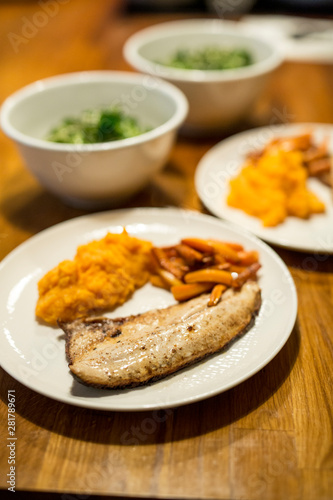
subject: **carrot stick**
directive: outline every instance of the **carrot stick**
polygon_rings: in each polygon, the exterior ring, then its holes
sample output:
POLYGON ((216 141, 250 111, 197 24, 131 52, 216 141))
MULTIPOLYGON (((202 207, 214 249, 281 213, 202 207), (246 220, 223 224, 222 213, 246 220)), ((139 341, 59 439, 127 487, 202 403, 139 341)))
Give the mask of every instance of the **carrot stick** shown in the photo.
MULTIPOLYGON (((216 264, 213 266, 211 266, 215 269, 223 270, 227 270, 231 272, 233 267, 236 267, 234 266, 227 262, 225 262, 220 264, 216 264)), ((235 266, 237 267, 239 266, 235 266)), ((243 269, 245 269, 244 267, 243 269)))
POLYGON ((219 283, 224 284, 230 287, 233 281, 232 274, 228 271, 211 268, 205 268, 207 269, 202 269, 195 271, 187 273, 184 277, 186 283, 208 282, 219 283))
POLYGON ((187 267, 183 266, 180 262, 175 260, 176 259, 171 260, 167 258, 163 249, 154 247, 152 251, 160 266, 166 270, 171 273, 177 278, 181 280, 188 269, 187 267))
POLYGON ((211 292, 210 298, 208 304, 208 306, 213 306, 217 305, 221 298, 223 291, 226 290, 227 287, 226 286, 221 284, 216 284, 211 292))
POLYGON ((238 263, 240 260, 239 256, 237 251, 236 251, 226 244, 222 242, 218 242, 213 240, 209 240, 209 243, 213 246, 214 250, 216 253, 221 255, 227 260, 233 263, 238 263))
POLYGON ((159 248, 164 252, 165 257, 168 258, 177 257, 177 255, 178 255, 175 247, 174 245, 172 246, 168 246, 159 248))
POLYGON ((160 268, 160 265, 158 260, 155 254, 152 249, 150 253, 150 258, 149 267, 150 271, 152 274, 156 274, 158 269, 160 268))
POLYGON ((180 302, 188 300, 202 294, 202 293, 210 291, 214 285, 211 283, 192 283, 190 284, 184 284, 178 285, 171 287, 171 291, 175 299, 180 302))
POLYGON ((196 250, 185 244, 179 244, 175 246, 175 248, 179 254, 185 261, 189 266, 193 266, 194 265, 198 262, 202 262, 203 258, 203 253, 196 250))
MULTIPOLYGON (((215 253, 213 257, 214 257, 215 266, 216 265, 222 265, 227 262, 225 257, 218 253, 215 253)), ((230 266, 230 263, 229 264, 230 266)))
POLYGON ((242 251, 238 252, 239 259, 239 264, 243 266, 248 266, 259 261, 259 256, 258 252, 253 250, 254 251, 242 251))
POLYGON ((316 176, 321 174, 325 172, 329 172, 331 168, 331 160, 328 156, 324 158, 316 159, 310 161, 307 166, 309 176, 316 176))
POLYGON ((240 288, 247 280, 252 279, 254 278, 258 270, 260 269, 261 265, 258 263, 253 263, 245 270, 240 273, 237 277, 233 279, 232 283, 232 287, 235 288, 240 288))
POLYGON ((311 133, 309 132, 310 133, 306 133, 296 136, 292 137, 280 138, 276 141, 284 148, 288 150, 307 150, 311 145, 311 133))
POLYGON ((219 240, 215 239, 210 239, 209 241, 211 242, 222 243, 228 246, 233 249, 233 250, 238 251, 244 250, 244 246, 236 242, 232 242, 219 240))
POLYGON ((212 254, 214 253, 214 248, 206 240, 199 238, 185 238, 181 240, 181 244, 185 244, 189 246, 194 249, 203 253, 212 254))
POLYGON ((168 290, 170 289, 170 286, 163 280, 161 276, 157 275, 151 275, 150 280, 151 284, 156 287, 161 288, 168 290))
POLYGON ((168 271, 164 269, 160 268, 159 270, 158 268, 158 273, 161 278, 169 287, 182 284, 183 282, 176 277, 171 273, 168 271))
POLYGON ((233 265, 230 265, 229 271, 231 272, 235 272, 239 274, 247 269, 247 266, 242 266, 231 264, 233 265))

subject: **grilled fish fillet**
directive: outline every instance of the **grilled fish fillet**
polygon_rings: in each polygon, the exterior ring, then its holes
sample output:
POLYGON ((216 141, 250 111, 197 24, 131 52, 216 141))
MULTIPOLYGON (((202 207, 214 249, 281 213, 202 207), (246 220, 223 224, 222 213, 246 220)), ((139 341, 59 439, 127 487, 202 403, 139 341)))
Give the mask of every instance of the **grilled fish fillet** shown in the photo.
POLYGON ((66 350, 70 370, 81 382, 95 387, 112 388, 134 387, 164 377, 225 348, 230 342, 248 329, 261 304, 261 293, 258 284, 254 282, 246 282, 240 290, 229 289, 223 294, 222 299, 216 306, 208 307, 208 295, 204 294, 194 299, 162 309, 153 310, 139 315, 116 319, 100 318, 90 318, 59 324, 66 334, 66 350))

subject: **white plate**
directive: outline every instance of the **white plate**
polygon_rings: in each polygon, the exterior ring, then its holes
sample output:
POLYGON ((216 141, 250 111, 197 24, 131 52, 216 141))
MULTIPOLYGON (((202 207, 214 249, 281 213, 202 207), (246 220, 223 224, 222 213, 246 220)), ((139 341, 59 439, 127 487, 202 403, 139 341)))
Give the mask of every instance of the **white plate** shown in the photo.
POLYGON ((331 64, 333 60, 333 52, 332 48, 333 36, 333 21, 330 19, 318 19, 307 17, 299 17, 287 15, 249 15, 243 17, 239 23, 239 28, 244 28, 257 35, 267 39, 280 49, 286 60, 319 63, 327 63, 331 64))
POLYGON ((254 129, 233 136, 219 143, 206 153, 200 161, 197 167, 195 177, 195 184, 198 195, 203 203, 214 215, 239 225, 266 241, 280 246, 305 252, 326 253, 333 253, 333 213, 332 190, 317 179, 308 179, 308 186, 326 204, 326 212, 322 214, 315 214, 307 220, 303 220, 296 217, 289 217, 280 225, 271 228, 263 227, 259 219, 248 215, 242 211, 228 206, 226 200, 229 189, 229 182, 238 172, 242 166, 247 152, 261 149, 274 137, 294 135, 311 130, 316 141, 329 136, 329 148, 333 153, 333 126, 322 124, 294 124, 292 125, 277 125, 254 129))
MULTIPOLYGON (((297 296, 292 278, 283 262, 267 245, 255 237, 207 215, 174 209, 151 209, 147 208, 105 212, 77 218, 50 228, 33 237, 13 251, 0 265, 1 365, 10 375, 36 392, 65 403, 101 410, 117 410, 122 411, 156 409, 173 407, 201 400, 226 390, 238 384, 257 372, 273 358, 286 342, 293 328, 297 311, 297 296), (156 245, 174 244, 186 236, 214 237, 241 242, 246 248, 259 250, 262 267, 259 280, 263 295, 263 305, 253 328, 227 350, 161 381, 142 387, 129 390, 104 390, 87 387, 74 380, 68 368, 65 356, 65 345, 61 330, 40 324, 35 320, 34 311, 37 299, 37 281, 48 271, 64 259, 74 257, 78 245, 103 237, 107 231, 120 233, 124 225, 131 235, 152 241, 156 245)), ((169 292, 148 285, 134 293, 133 298, 115 311, 114 316, 126 315, 168 305, 174 302, 169 292)))

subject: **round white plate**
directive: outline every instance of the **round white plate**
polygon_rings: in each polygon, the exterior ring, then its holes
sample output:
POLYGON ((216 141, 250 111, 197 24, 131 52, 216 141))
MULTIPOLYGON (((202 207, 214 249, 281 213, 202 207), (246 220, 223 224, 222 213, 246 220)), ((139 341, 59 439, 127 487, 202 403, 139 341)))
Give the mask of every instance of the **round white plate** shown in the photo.
MULTIPOLYGON (((297 296, 292 278, 284 263, 267 245, 255 237, 207 215, 175 209, 152 209, 146 208, 104 212, 77 218, 55 226, 40 233, 21 245, 2 261, 0 268, 1 365, 13 377, 36 392, 62 402, 93 409, 126 411, 168 408, 198 401, 217 394, 238 384, 257 372, 273 358, 286 342, 292 330, 297 312, 297 296), (102 237, 108 232, 120 233, 124 225, 131 235, 152 241, 156 245, 174 244, 186 236, 212 237, 240 242, 248 249, 259 250, 261 265, 259 284, 262 288, 263 303, 254 327, 222 354, 215 355, 170 377, 147 386, 126 390, 106 390, 87 387, 74 380, 68 368, 65 356, 65 344, 62 330, 37 323, 34 313, 37 298, 37 281, 49 270, 63 260, 73 258, 79 245, 102 237)), ((109 317, 133 314, 175 303, 170 293, 147 284, 122 306, 116 309, 109 317)))
POLYGON ((333 154, 333 126, 322 124, 293 124, 291 125, 273 125, 240 133, 220 142, 204 155, 197 166, 195 177, 195 184, 198 195, 205 206, 215 215, 245 228, 265 241, 284 247, 300 251, 319 253, 333 253, 333 214, 332 189, 325 185, 321 181, 312 178, 308 180, 308 186, 326 204, 326 212, 322 214, 316 214, 305 220, 295 217, 289 217, 282 223, 274 228, 263 227, 259 219, 248 215, 242 211, 228 206, 226 200, 229 190, 229 182, 231 178, 235 177, 243 165, 245 156, 248 152, 262 149, 274 137, 296 135, 310 130, 313 134, 315 141, 320 141, 325 137, 329 137, 329 147, 333 154))
POLYGON ((299 61, 317 63, 326 63, 331 64, 333 60, 333 52, 332 48, 333 36, 333 23, 331 19, 319 19, 308 17, 300 17, 288 15, 277 15, 252 15, 244 16, 239 23, 239 28, 245 28, 246 30, 268 39, 272 43, 281 51, 287 61, 299 61))

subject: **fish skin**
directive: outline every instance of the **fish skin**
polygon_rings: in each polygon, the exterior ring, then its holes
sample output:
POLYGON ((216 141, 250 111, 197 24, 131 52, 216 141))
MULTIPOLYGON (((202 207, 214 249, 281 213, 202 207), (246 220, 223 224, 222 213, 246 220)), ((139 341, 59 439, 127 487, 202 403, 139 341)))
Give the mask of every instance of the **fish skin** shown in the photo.
POLYGON ((122 330, 122 338, 130 336, 134 340, 137 336, 141 336, 142 329, 147 329, 148 324, 152 328, 169 326, 176 321, 185 321, 187 317, 206 306, 207 302, 207 296, 202 295, 189 301, 172 306, 173 315, 168 314, 170 307, 146 311, 144 315, 140 314, 126 317, 112 319, 103 317, 90 317, 82 319, 77 319, 70 322, 63 322, 59 321, 58 324, 64 331, 66 336, 66 353, 69 363, 72 364, 76 358, 80 356, 89 349, 92 345, 103 340, 106 336, 110 337, 114 337, 118 335, 117 331, 121 325, 126 324, 126 328, 122 330))
POLYGON ((70 370, 80 382, 96 387, 115 389, 138 386, 167 376, 212 354, 221 351, 232 341, 248 330, 261 305, 261 292, 257 282, 246 282, 240 290, 229 289, 224 293, 220 302, 212 307, 208 307, 209 293, 183 303, 126 318, 109 319, 105 318, 92 318, 59 324, 66 334, 66 350, 70 370))

